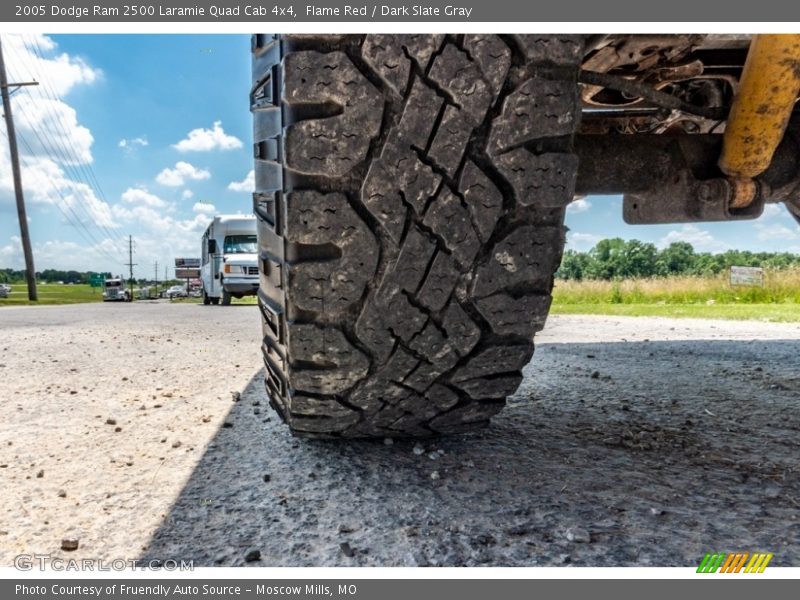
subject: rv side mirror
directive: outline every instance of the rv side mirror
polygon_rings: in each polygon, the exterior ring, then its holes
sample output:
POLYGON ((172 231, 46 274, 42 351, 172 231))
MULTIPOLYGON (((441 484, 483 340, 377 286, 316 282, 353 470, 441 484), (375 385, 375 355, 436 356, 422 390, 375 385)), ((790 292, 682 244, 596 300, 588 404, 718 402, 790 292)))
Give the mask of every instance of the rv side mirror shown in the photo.
POLYGON ((211 254, 216 254, 217 252, 217 247, 216 240, 212 239, 208 239, 208 253, 211 254))

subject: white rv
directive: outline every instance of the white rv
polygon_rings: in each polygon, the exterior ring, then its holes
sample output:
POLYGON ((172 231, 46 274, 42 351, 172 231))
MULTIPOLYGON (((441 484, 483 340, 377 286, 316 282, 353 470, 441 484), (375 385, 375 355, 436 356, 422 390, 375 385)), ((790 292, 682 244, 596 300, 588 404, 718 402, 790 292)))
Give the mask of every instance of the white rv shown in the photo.
POLYGON ((202 240, 201 274, 204 304, 230 304, 232 297, 240 298, 247 295, 256 295, 259 287, 258 250, 255 216, 241 215, 218 215, 213 220, 204 233, 202 240))

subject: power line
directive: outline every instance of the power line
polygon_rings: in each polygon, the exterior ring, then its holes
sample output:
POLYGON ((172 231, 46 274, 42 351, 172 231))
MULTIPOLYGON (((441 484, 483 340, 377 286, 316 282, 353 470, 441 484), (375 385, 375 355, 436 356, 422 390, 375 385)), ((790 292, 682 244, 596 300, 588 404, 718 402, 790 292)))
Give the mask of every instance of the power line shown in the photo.
MULTIPOLYGON (((88 178, 84 180, 88 186, 96 191, 98 197, 107 205, 110 205, 91 165, 77 160, 75 162, 84 174, 88 173, 88 178), (93 184, 88 181, 92 180, 93 184)), ((61 98, 46 79, 42 78, 42 90, 46 92, 48 96, 51 100, 65 104, 61 98)), ((35 37, 31 36, 33 44, 33 52, 43 63, 46 61, 38 41, 35 37)), ((60 119, 55 119, 58 126, 65 139, 71 141, 60 119)), ((102 222, 100 225, 109 237, 114 238, 114 236, 102 222)), ((73 154, 77 157, 77 153, 72 144, 73 154)), ((35 72, 39 75, 38 68, 35 72)))
MULTIPOLYGON (((53 122, 60 131, 63 137, 55 136, 49 137, 47 143, 37 129, 33 130, 42 149, 59 158, 62 165, 69 175, 65 180, 72 188, 75 199, 78 205, 86 215, 90 224, 94 226, 101 235, 108 237, 115 246, 121 241, 103 222, 96 221, 83 196, 76 186, 78 182, 83 184, 108 206, 109 205, 95 177, 94 180, 97 185, 93 185, 89 180, 90 175, 78 155, 77 151, 63 125, 62 121, 53 112, 47 104, 43 104, 43 111, 47 119, 53 122)), ((24 54, 21 56, 15 52, 16 57, 21 66, 23 63, 30 73, 42 79, 39 70, 31 66, 24 54)), ((45 79, 41 89, 52 101, 63 103, 61 99, 55 96, 49 83, 45 79)), ((46 60, 40 52, 34 51, 43 63, 46 60)), ((75 218, 82 223, 84 221, 75 214, 75 218)), ((116 250, 121 253, 121 249, 117 245, 116 250)))
MULTIPOLYGON (((80 176, 74 168, 73 163, 79 162, 75 159, 67 156, 68 151, 63 145, 59 147, 52 143, 47 144, 37 129, 33 129, 34 134, 43 150, 49 151, 51 155, 58 154, 62 164, 69 172, 69 176, 65 180, 72 188, 77 205, 81 208, 88 218, 89 223, 100 229, 98 225, 94 220, 93 216, 82 201, 83 197, 75 186, 76 182, 69 178, 81 180, 80 176)), ((52 113, 45 110, 49 119, 61 126, 60 120, 54 119, 52 113)), ((72 212, 77 220, 83 224, 83 220, 73 211, 72 212)), ((114 236, 107 231, 105 235, 107 235, 114 241, 114 236)), ((29 145, 28 144, 29 153, 35 154, 29 145)), ((79 183, 85 183, 90 190, 92 186, 87 184, 83 180, 79 183)), ((31 72, 35 72, 34 71, 26 61, 31 72)), ((23 109, 22 113, 27 114, 23 109)), ((20 64, 23 61, 19 60, 20 64)))
MULTIPOLYGON (((102 247, 100 242, 92 233, 74 210, 71 203, 67 200, 62 191, 54 184, 52 180, 48 179, 47 180, 51 188, 61 199, 63 204, 70 212, 74 218, 74 222, 62 208, 61 204, 56 203, 56 205, 67 220, 82 236, 87 243, 96 247, 114 262, 118 262, 118 258, 115 257, 102 247)), ((29 153, 32 153, 32 148, 23 135, 18 137, 29 153)), ((29 157, 23 157, 30 164, 26 165, 30 168, 31 166, 29 157)))
MULTIPOLYGON (((116 264, 120 264, 119 258, 113 256, 101 246, 75 212, 71 205, 66 199, 62 192, 48 178, 48 182, 52 190, 61 198, 63 205, 67 207, 72 214, 75 220, 62 208, 62 204, 54 203, 63 216, 71 226, 73 226, 83 239, 91 246, 93 246, 107 258, 116 264)), ((32 149, 23 135, 19 134, 18 139, 27 150, 32 153, 32 149)), ((7 140, 8 138, 5 132, 0 132, 7 140)), ((23 157, 24 161, 28 157, 23 157)), ((28 163, 27 167, 31 167, 28 163)))
MULTIPOLYGON (((78 160, 74 145, 72 145, 73 154, 76 158, 75 162, 84 174, 88 174, 85 183, 96 191, 99 198, 108 205, 109 203, 91 165, 78 160), (88 180, 91 179, 93 183, 88 180)), ((61 98, 55 91, 47 79, 42 78, 42 89, 47 95, 53 101, 65 104, 61 98)), ((35 37, 31 37, 34 46, 33 51, 39 60, 44 63, 47 59, 44 56, 38 41, 35 37)), ((63 124, 59 119, 55 119, 57 125, 66 140, 70 140, 69 136, 64 128, 63 124)), ((114 236, 106 229, 106 233, 112 238, 114 236)), ((40 74, 36 68, 36 75, 40 74)))

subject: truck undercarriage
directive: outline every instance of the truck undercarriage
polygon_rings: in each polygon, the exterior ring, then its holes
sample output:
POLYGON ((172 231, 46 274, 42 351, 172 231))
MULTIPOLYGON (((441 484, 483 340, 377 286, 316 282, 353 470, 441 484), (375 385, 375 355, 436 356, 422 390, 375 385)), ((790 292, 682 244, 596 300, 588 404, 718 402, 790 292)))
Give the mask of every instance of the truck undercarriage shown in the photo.
POLYGON ((629 224, 752 219, 760 216, 765 202, 784 202, 799 219, 800 151, 800 114, 792 118, 800 84, 800 38, 796 35, 758 36, 751 50, 751 35, 649 35, 621 36, 606 35, 589 38, 579 76, 583 114, 574 148, 581 158, 577 186, 577 194, 625 193, 624 218, 629 224))

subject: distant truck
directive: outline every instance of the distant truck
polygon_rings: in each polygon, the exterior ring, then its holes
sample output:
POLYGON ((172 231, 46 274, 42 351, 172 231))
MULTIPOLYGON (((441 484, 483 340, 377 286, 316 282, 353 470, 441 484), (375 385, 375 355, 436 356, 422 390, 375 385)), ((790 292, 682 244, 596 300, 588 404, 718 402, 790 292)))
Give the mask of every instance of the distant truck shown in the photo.
POLYGON ((239 298, 250 295, 256 295, 259 287, 259 274, 257 254, 257 241, 256 218, 250 215, 217 215, 202 236, 201 261, 202 295, 204 304, 217 304, 230 305, 232 297, 239 298))
POLYGON ((130 292, 125 287, 123 278, 109 278, 104 280, 103 285, 103 301, 130 301, 131 299, 130 292))

